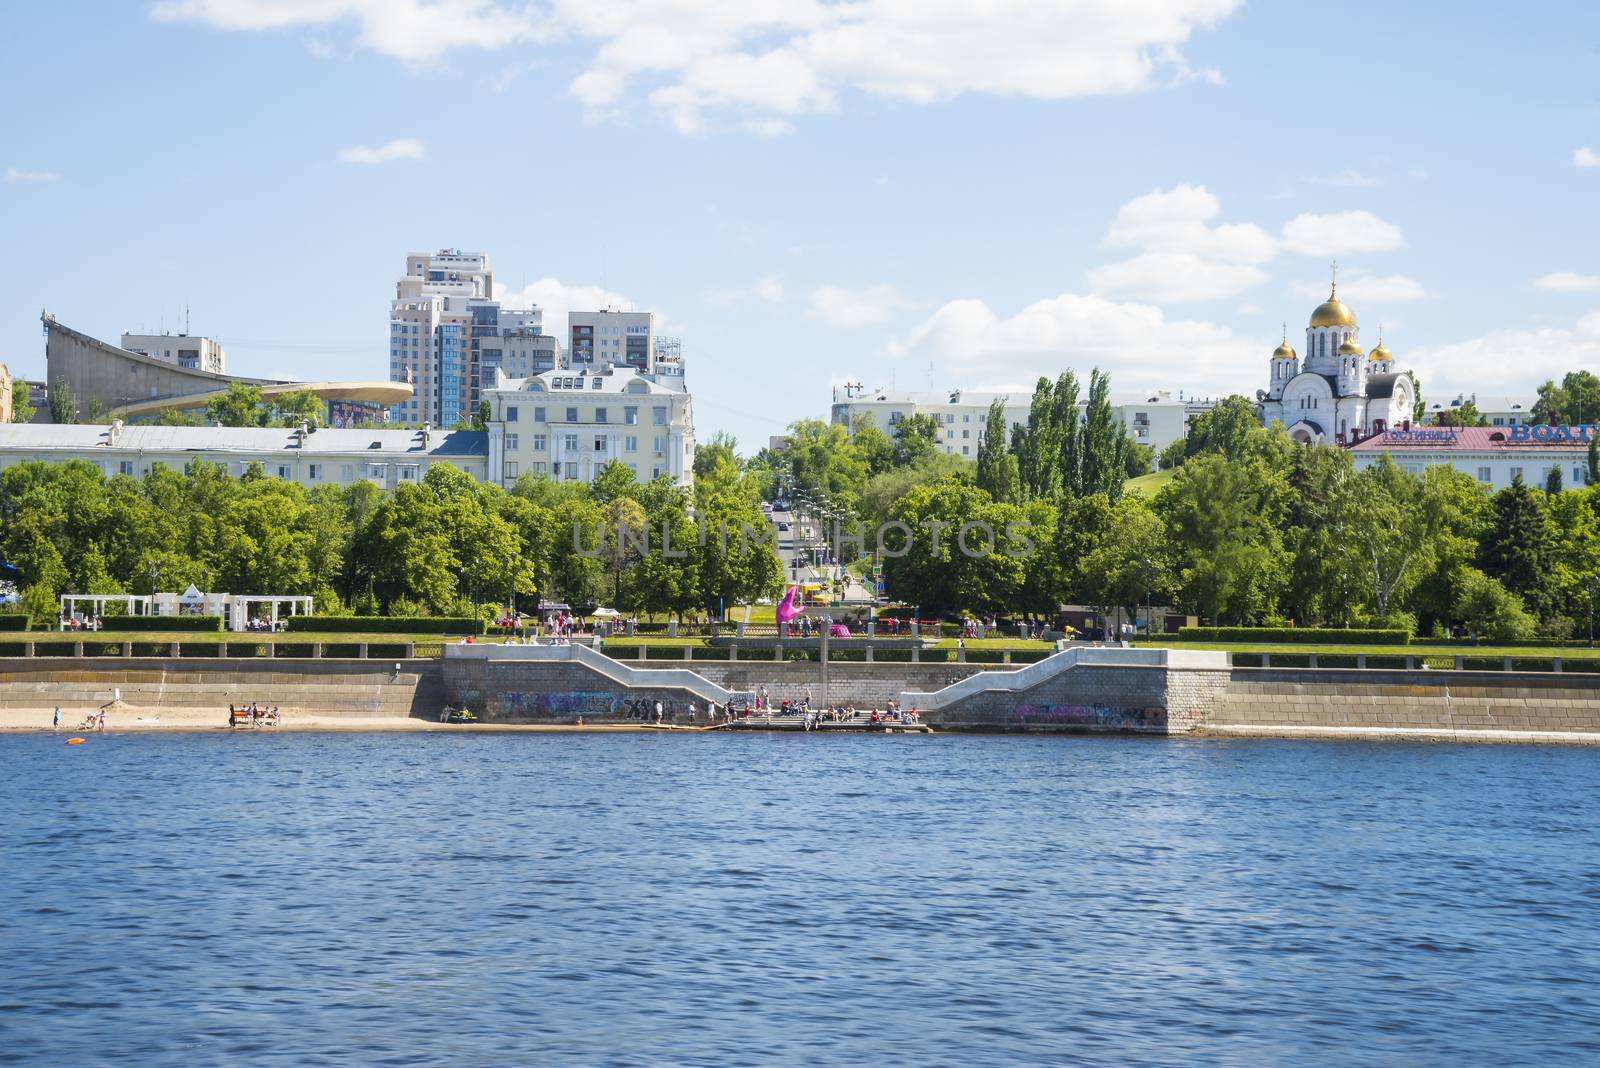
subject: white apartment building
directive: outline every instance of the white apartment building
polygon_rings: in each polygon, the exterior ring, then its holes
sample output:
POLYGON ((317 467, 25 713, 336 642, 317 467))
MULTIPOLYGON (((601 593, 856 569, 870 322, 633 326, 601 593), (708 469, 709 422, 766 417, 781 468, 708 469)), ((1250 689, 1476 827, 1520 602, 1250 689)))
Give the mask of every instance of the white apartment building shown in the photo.
POLYGON ((214 339, 183 334, 135 334, 124 332, 121 336, 121 348, 190 370, 199 370, 219 374, 225 373, 225 354, 222 345, 214 339))
POLYGON ((508 487, 524 474, 588 483, 610 459, 622 461, 641 482, 664 476, 684 486, 692 485, 694 450, 692 399, 687 393, 650 380, 628 365, 599 371, 578 367, 549 371, 518 380, 503 379, 483 392, 491 407, 488 441, 488 466, 492 477, 508 487))
POLYGON ((1492 492, 1507 488, 1517 478, 1535 489, 1543 488, 1552 469, 1558 472, 1564 488, 1579 488, 1587 484, 1588 443, 1600 430, 1596 425, 1551 426, 1525 423, 1459 428, 1419 427, 1391 429, 1372 436, 1349 448, 1355 470, 1367 469, 1385 455, 1409 474, 1420 474, 1430 466, 1448 465, 1476 479, 1492 492))
MULTIPOLYGON (((913 415, 930 415, 939 427, 938 447, 948 454, 976 459, 991 405, 994 400, 1004 398, 1008 441, 1011 426, 1026 426, 1032 399, 1031 390, 1012 393, 954 391, 947 393, 880 390, 865 390, 851 385, 833 388, 832 422, 854 430, 860 417, 871 416, 878 428, 892 434, 900 421, 913 415)), ((1127 428, 1134 441, 1159 451, 1186 435, 1189 416, 1209 408, 1211 403, 1173 398, 1167 390, 1144 394, 1111 394, 1110 399, 1116 418, 1127 428)), ((1086 400, 1079 399, 1080 414, 1086 406, 1086 400)))
MULTIPOLYGON (((1449 401, 1427 403, 1427 421, 1432 424, 1442 412, 1455 410, 1470 401, 1491 427, 1530 425, 1533 421, 1532 409, 1537 398, 1473 393, 1469 394, 1459 394, 1449 401)), ((1593 416, 1600 417, 1600 412, 1596 412, 1593 416)))
POLYGON ((310 488, 321 485, 341 486, 365 480, 385 489, 419 481, 434 463, 448 463, 481 481, 488 478, 486 434, 482 432, 425 430, 318 429, 128 426, 116 422, 111 425, 61 424, 0 424, 0 469, 32 460, 57 463, 80 459, 93 465, 106 476, 144 477, 157 464, 182 472, 193 460, 222 464, 230 476, 238 477, 258 463, 268 476, 298 482, 310 488))
POLYGON ((0 424, 11 423, 14 417, 13 400, 13 381, 5 365, 0 362, 0 424))

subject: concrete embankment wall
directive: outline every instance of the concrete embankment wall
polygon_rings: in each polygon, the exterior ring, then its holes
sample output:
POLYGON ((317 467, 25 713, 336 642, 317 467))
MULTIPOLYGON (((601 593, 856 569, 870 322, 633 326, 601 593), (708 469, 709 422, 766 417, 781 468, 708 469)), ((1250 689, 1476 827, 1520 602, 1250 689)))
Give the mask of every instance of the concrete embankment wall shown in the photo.
POLYGON ((409 717, 436 718, 445 700, 438 660, 402 661, 400 676, 394 677, 394 662, 350 660, 168 659, 120 659, 94 658, 0 658, 0 708, 95 708, 112 701, 120 690, 121 701, 138 708, 213 708, 225 712, 229 703, 275 705, 287 711, 333 717, 409 717))
POLYGON ((1351 729, 1362 731, 1600 733, 1600 676, 1544 673, 1235 668, 1206 725, 1228 732, 1351 729))

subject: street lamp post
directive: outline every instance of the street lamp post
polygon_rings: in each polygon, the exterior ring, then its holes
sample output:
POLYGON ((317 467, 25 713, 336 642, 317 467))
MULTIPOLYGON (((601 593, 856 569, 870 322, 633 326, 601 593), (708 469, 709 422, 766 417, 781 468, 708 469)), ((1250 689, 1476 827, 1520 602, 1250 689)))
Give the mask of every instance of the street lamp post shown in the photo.
POLYGON ((1153 621, 1151 605, 1152 599, 1152 581, 1153 565, 1151 560, 1147 558, 1144 560, 1146 597, 1146 636, 1147 642, 1151 638, 1153 621))
POLYGON ((516 595, 516 568, 521 562, 520 554, 513 553, 507 556, 506 562, 508 574, 509 594, 508 600, 509 606, 509 615, 511 626, 515 626, 517 616, 515 599, 516 595))
POLYGON ((1596 585, 1596 577, 1592 575, 1586 577, 1584 581, 1587 589, 1589 601, 1588 630, 1588 644, 1590 648, 1594 648, 1594 604, 1596 585))

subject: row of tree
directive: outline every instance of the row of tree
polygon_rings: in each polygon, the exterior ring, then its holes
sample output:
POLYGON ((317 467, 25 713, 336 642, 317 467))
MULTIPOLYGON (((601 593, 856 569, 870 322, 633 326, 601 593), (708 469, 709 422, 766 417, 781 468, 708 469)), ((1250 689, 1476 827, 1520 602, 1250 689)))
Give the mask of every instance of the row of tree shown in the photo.
POLYGON ((756 483, 730 457, 730 444, 706 446, 692 510, 686 493, 664 478, 642 485, 622 463, 610 463, 591 486, 525 477, 509 491, 479 482, 449 465, 434 465, 420 482, 385 492, 368 482, 312 488, 266 476, 258 467, 233 479, 218 465, 195 463, 182 473, 157 464, 145 477, 105 476, 87 462, 21 464, 0 472, 0 560, 15 567, 23 605, 40 620, 53 618, 61 592, 136 593, 198 587, 244 593, 311 594, 319 611, 399 614, 467 614, 475 603, 558 599, 580 608, 608 602, 624 612, 690 612, 777 593, 783 573, 771 543, 739 536, 740 529, 765 530, 756 483))

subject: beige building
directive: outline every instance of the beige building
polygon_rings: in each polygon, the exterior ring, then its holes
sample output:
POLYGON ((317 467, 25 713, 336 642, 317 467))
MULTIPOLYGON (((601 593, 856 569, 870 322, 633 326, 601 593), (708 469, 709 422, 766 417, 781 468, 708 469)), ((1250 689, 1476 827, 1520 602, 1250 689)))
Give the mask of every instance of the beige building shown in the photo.
POLYGON ((121 348, 190 370, 199 370, 221 375, 225 373, 225 355, 222 345, 214 339, 183 334, 133 334, 124 332, 121 337, 121 348))
POLYGON ((488 437, 488 466, 495 480, 509 487, 523 474, 543 475, 554 479, 590 482, 608 460, 620 460, 643 482, 663 475, 684 486, 692 484, 694 449, 692 398, 685 392, 650 380, 628 366, 608 370, 560 369, 518 380, 501 379, 483 394, 492 406, 488 437))
POLYGON ((13 400, 13 381, 5 364, 0 364, 0 424, 12 423, 14 417, 13 400))
POLYGON ((105 476, 143 477, 158 463, 182 472, 193 460, 222 464, 230 476, 241 476, 258 463, 268 476, 295 481, 309 487, 369 481, 385 489, 419 481, 434 463, 447 463, 482 481, 488 476, 486 435, 482 432, 422 430, 318 429, 307 432, 282 428, 126 426, 118 422, 110 425, 60 424, 0 425, 0 470, 27 461, 63 462, 78 459, 95 465, 105 476))

